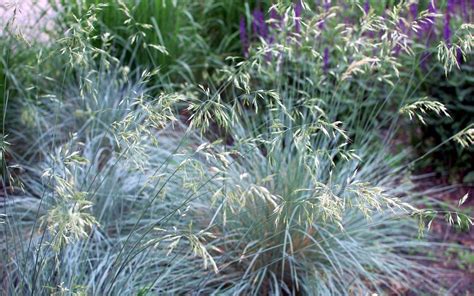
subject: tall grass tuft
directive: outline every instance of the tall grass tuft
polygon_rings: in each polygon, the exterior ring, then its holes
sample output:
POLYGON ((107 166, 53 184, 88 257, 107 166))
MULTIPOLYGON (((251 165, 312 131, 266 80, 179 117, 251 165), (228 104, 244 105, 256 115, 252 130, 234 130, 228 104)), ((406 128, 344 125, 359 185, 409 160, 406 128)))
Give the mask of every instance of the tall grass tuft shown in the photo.
MULTIPOLYGON (((142 81, 131 85, 128 77, 119 72, 99 73, 89 75, 94 87, 81 92, 75 89, 62 101, 52 98, 45 99, 41 105, 33 105, 36 123, 31 129, 31 148, 14 161, 38 164, 24 167, 27 173, 21 180, 25 190, 17 190, 14 196, 5 201, 6 225, 2 230, 2 253, 8 258, 3 285, 8 293, 17 294, 27 293, 38 294, 62 293, 67 290, 72 293, 111 294, 136 294, 140 289, 161 284, 174 269, 172 265, 182 266, 179 261, 173 262, 167 254, 178 247, 181 256, 186 256, 193 260, 192 250, 187 242, 180 243, 178 238, 190 236, 199 238, 203 235, 188 231, 188 223, 183 220, 182 227, 175 223, 183 214, 186 194, 176 187, 176 182, 185 177, 190 157, 178 153, 186 138, 177 140, 167 127, 174 119, 168 105, 177 96, 165 96, 149 101, 142 81), (134 269, 134 275, 130 277, 129 268, 134 269)), ((197 259, 195 263, 200 268, 201 264, 197 259)))

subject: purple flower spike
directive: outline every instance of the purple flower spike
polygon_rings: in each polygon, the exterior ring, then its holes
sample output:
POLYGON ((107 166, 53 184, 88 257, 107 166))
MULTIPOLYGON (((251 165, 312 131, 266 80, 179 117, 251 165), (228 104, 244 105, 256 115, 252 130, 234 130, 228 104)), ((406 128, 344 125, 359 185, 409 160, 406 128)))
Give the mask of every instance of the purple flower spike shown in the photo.
POLYGON ((268 36, 268 30, 267 26, 265 22, 264 15, 262 11, 258 9, 255 9, 253 13, 253 24, 252 22, 253 31, 259 36, 266 40, 268 36))
MULTIPOLYGON (((323 2, 323 8, 324 12, 328 12, 330 8, 330 0, 322 0, 323 2)), ((318 27, 321 30, 323 30, 325 25, 325 20, 323 19, 319 22, 318 27)))
MULTIPOLYGON (((416 2, 409 4, 409 14, 412 21, 417 19, 418 11, 418 4, 416 2)), ((407 33, 408 36, 411 36, 412 34, 412 30, 408 30, 407 33)), ((418 36, 420 36, 420 32, 418 32, 418 36)))
POLYGON ((405 33, 403 34, 407 33, 407 29, 406 25, 404 21, 400 19, 398 23, 398 27, 400 28, 400 32, 405 33))
POLYGON ((301 1, 302 0, 297 0, 295 4, 294 10, 295 16, 295 29, 296 33, 300 33, 301 29, 301 22, 300 18, 302 13, 303 7, 301 1))
MULTIPOLYGON (((467 4, 466 0, 459 0, 459 10, 463 21, 467 23, 469 23, 470 22, 469 17, 469 10, 467 7, 468 4, 467 4)), ((474 7, 473 5, 473 9, 474 11, 474 7)))
POLYGON ((243 52, 244 57, 248 57, 249 51, 249 41, 247 33, 246 26, 245 18, 243 17, 241 17, 239 27, 240 38, 243 52))
POLYGON ((448 45, 448 47, 451 43, 451 30, 450 25, 451 15, 453 14, 454 10, 454 5, 453 0, 448 0, 447 2, 447 6, 446 10, 444 26, 443 32, 443 36, 445 41, 448 45))
POLYGON ((469 20, 472 21, 474 20, 474 0, 471 0, 470 4, 471 8, 471 17, 473 17, 469 20))
POLYGON ((447 0, 446 12, 447 14, 452 15, 454 12, 455 5, 454 0, 447 0))
POLYGON ((456 58, 459 65, 461 65, 463 61, 463 57, 462 52, 460 48, 457 48, 456 53, 456 58))
MULTIPOLYGON (((429 13, 434 14, 437 12, 436 6, 435 5, 434 0, 430 0, 429 2, 428 11, 429 13)), ((431 18, 433 18, 432 16, 431 18)))
POLYGON ((427 71, 428 69, 428 64, 431 59, 431 53, 427 52, 429 51, 424 51, 422 55, 420 61, 420 66, 423 71, 427 71))
POLYGON ((367 15, 370 9, 370 1, 368 0, 366 0, 364 4, 364 7, 363 7, 365 15, 366 13, 367 15))
MULTIPOLYGON (((422 33, 426 34, 427 38, 427 39, 428 44, 433 37, 434 33, 433 27, 434 29, 434 23, 435 19, 434 16, 430 16, 426 18, 426 20, 427 22, 422 25, 422 33)), ((428 8, 428 12, 431 14, 435 14, 437 11, 436 6, 435 8, 434 0, 430 0, 428 8)))
POLYGON ((415 1, 414 3, 410 4, 409 8, 410 14, 413 20, 417 18, 418 12, 418 5, 415 1))
POLYGON ((451 43, 451 37, 450 20, 450 15, 448 14, 446 14, 444 26, 443 35, 445 41, 449 46, 451 43))
POLYGON ((460 3, 460 8, 462 15, 463 19, 465 22, 469 22, 468 15, 468 11, 467 4, 465 0, 461 0, 460 3))
POLYGON ((325 12, 329 11, 330 7, 330 4, 331 0, 324 0, 324 2, 323 7, 325 12))
POLYGON ((272 7, 270 11, 270 15, 271 25, 272 28, 276 28, 281 27, 282 17, 282 16, 278 14, 278 13, 274 7, 272 7))
POLYGON ((324 50, 323 57, 323 69, 324 73, 328 73, 329 67, 329 50, 327 46, 324 50))

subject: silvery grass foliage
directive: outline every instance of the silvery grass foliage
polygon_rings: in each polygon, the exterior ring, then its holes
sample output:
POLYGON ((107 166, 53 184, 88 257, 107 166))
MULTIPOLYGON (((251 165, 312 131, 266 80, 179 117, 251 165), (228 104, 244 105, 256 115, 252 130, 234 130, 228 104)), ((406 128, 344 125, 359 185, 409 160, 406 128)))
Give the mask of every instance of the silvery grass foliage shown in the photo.
MULTIPOLYGON (((89 59, 71 58, 71 65, 88 71, 78 71, 78 81, 57 93, 45 97, 37 104, 26 104, 13 111, 20 115, 10 136, 14 140, 21 138, 31 146, 26 151, 14 154, 14 158, 28 173, 20 176, 24 187, 3 200, 4 221, 1 238, 3 287, 10 294, 83 294, 100 295, 213 293, 232 294, 363 294, 414 287, 423 280, 429 292, 437 288, 432 279, 439 271, 423 267, 416 259, 426 259, 417 252, 420 247, 424 252, 434 246, 416 238, 419 218, 429 214, 414 207, 412 187, 401 155, 391 156, 383 149, 390 137, 380 144, 376 128, 387 127, 392 134, 398 114, 382 120, 379 115, 386 100, 368 108, 354 108, 344 123, 337 120, 349 107, 343 106, 344 96, 369 74, 390 85, 386 69, 396 72, 393 61, 384 71, 378 71, 379 64, 361 54, 345 68, 332 74, 345 92, 330 91, 332 84, 318 84, 324 70, 313 66, 321 61, 311 47, 305 47, 314 59, 296 54, 303 46, 297 42, 287 45, 288 38, 298 41, 301 37, 291 34, 278 42, 273 56, 281 60, 276 71, 269 66, 268 46, 259 47, 248 61, 222 71, 227 92, 214 91, 203 86, 193 93, 170 92, 152 96, 146 82, 153 73, 145 72, 138 75, 119 65, 104 52, 90 47, 79 35, 72 34, 64 39, 80 41, 63 51, 73 57, 84 57, 83 53, 99 55, 103 67, 96 71, 89 59), (228 139, 211 142, 203 135, 215 121, 232 133, 228 139), (192 114, 188 125, 181 124, 174 108, 187 102, 192 114), (235 100, 228 105, 221 96, 230 94, 235 100)), ((311 27, 301 22, 300 35, 311 27)), ((361 100, 368 87, 361 87, 364 91, 356 94, 361 100)), ((289 9, 286 18, 293 22, 289 9)))
MULTIPOLYGON (((395 289, 402 282, 412 289, 423 279, 433 288, 434 284, 428 280, 438 271, 427 269, 413 260, 416 256, 405 255, 416 248, 430 248, 429 244, 416 239, 417 231, 416 220, 407 216, 418 212, 409 204, 393 198, 410 192, 410 186, 405 182, 398 182, 392 177, 395 172, 386 167, 386 153, 380 151, 371 155, 361 155, 367 161, 361 162, 354 158, 332 164, 325 153, 333 153, 333 157, 342 156, 334 148, 334 138, 304 127, 289 131, 279 126, 270 128, 259 136, 271 138, 249 139, 245 136, 237 147, 242 156, 222 169, 214 169, 223 176, 224 187, 214 195, 217 200, 213 226, 227 238, 217 246, 221 256, 214 259, 220 271, 217 275, 210 274, 198 287, 205 294, 217 291, 208 283, 225 282, 217 290, 231 294, 291 294, 300 293, 314 295, 364 293, 395 289)), ((243 128, 237 134, 249 132, 243 128)))
MULTIPOLYGON (((25 188, 4 201, 5 223, 2 228, 2 251, 5 255, 3 288, 11 294, 75 294, 110 295, 158 293, 180 294, 192 291, 203 293, 271 293, 340 294, 379 291, 403 283, 409 287, 427 278, 428 270, 417 263, 408 251, 416 247, 429 248, 430 244, 417 240, 417 224, 407 215, 418 212, 411 205, 393 198, 409 192, 409 185, 392 177, 396 169, 386 167, 384 150, 362 156, 363 162, 334 148, 346 142, 342 130, 329 134, 304 127, 288 130, 278 124, 263 132, 250 129, 243 119, 234 125, 234 144, 211 143, 177 121, 167 103, 182 99, 177 94, 145 99, 147 91, 141 83, 130 84, 119 71, 106 74, 91 74, 92 90, 69 95, 62 101, 46 98, 44 104, 35 106, 35 117, 40 123, 29 128, 37 132, 36 137, 50 140, 46 146, 40 141, 34 144, 36 153, 25 153, 28 159, 18 159, 28 172, 22 179, 25 188), (348 160, 331 162, 328 154, 344 156, 348 160)), ((281 108, 272 111, 291 121, 281 108)))
POLYGON ((23 162, 28 173, 22 181, 25 187, 15 198, 5 200, 6 224, 2 231, 2 251, 8 259, 5 263, 3 288, 13 294, 80 293, 84 291, 93 294, 132 294, 143 288, 161 286, 160 276, 168 282, 162 289, 171 293, 176 285, 169 278, 176 276, 171 265, 180 264, 179 272, 201 269, 202 261, 193 269, 193 252, 206 256, 208 250, 199 243, 207 233, 193 233, 190 220, 186 218, 186 192, 191 190, 182 187, 188 174, 194 175, 189 157, 179 149, 189 137, 177 138, 164 126, 174 119, 165 102, 176 100, 171 95, 145 101, 145 91, 140 88, 140 84, 131 85, 119 76, 88 76, 95 84, 92 92, 85 91, 78 95, 72 94, 62 101, 45 99, 44 105, 33 106, 39 124, 28 127, 35 130, 38 143, 33 142, 32 154, 27 151, 23 155, 29 158, 23 162), (171 258, 170 251, 192 242, 193 247, 184 247, 175 263, 171 258), (187 242, 180 243, 186 237, 191 239, 187 242), (183 260, 190 266, 180 265, 183 260))

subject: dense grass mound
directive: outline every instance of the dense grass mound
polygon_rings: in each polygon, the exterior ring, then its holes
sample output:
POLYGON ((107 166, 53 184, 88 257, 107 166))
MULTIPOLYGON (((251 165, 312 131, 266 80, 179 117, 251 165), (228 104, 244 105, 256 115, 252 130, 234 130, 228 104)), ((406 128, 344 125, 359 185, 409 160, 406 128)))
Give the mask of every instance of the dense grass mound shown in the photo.
POLYGON ((273 127, 249 138, 245 119, 231 127, 235 131, 234 144, 210 143, 175 118, 169 104, 181 98, 179 94, 163 95, 156 99, 148 98, 144 82, 134 83, 115 72, 90 74, 91 82, 85 93, 72 89, 64 101, 47 99, 39 105, 23 106, 18 112, 28 107, 36 122, 27 134, 19 121, 18 140, 34 143, 27 151, 15 156, 28 172, 22 181, 25 190, 5 202, 6 224, 2 231, 2 252, 9 259, 4 267, 4 288, 12 294, 32 293, 45 294, 67 288, 89 294, 184 293, 188 291, 200 291, 206 294, 220 291, 231 294, 258 293, 361 293, 396 287, 401 284, 412 287, 429 273, 411 255, 419 248, 431 248, 428 244, 417 238, 417 224, 408 215, 415 209, 393 197, 410 194, 410 185, 392 177, 399 169, 387 166, 384 152, 361 156, 365 161, 354 159, 332 161, 327 155, 317 152, 334 150, 339 144, 335 138, 303 129, 283 132, 271 141, 266 141, 277 131, 273 127))

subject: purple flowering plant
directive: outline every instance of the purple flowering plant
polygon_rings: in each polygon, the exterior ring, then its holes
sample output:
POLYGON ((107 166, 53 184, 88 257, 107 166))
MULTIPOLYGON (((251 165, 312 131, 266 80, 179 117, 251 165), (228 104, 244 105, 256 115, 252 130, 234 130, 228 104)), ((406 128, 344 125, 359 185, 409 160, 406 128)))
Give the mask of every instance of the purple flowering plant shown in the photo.
MULTIPOLYGON (((319 54, 322 62, 322 69, 327 72, 331 63, 330 57, 335 51, 338 41, 337 31, 341 23, 346 24, 346 30, 352 30, 359 25, 363 30, 362 34, 369 42, 382 37, 387 38, 391 43, 390 50, 395 58, 401 54, 407 57, 414 54, 413 48, 407 44, 420 44, 419 48, 426 47, 423 51, 418 53, 422 62, 422 67, 426 67, 427 61, 431 59, 432 52, 437 50, 436 45, 443 40, 449 48, 452 44, 454 28, 464 22, 468 22, 474 14, 474 4, 469 4, 464 1, 446 0, 444 7, 439 7, 438 0, 430 0, 424 7, 417 1, 412 1, 398 8, 398 14, 396 18, 396 29, 387 34, 382 22, 390 22, 393 18, 393 12, 389 17, 386 10, 379 16, 373 14, 365 19, 358 13, 356 7, 351 7, 344 1, 336 1, 322 0, 314 2, 314 10, 322 12, 317 22, 317 33, 311 32, 316 44, 326 45, 317 49, 313 47, 319 54)), ((304 15, 304 0, 294 0, 292 14, 285 19, 282 14, 277 11, 276 6, 272 6, 269 12, 265 12, 259 9, 254 10, 252 17, 252 32, 247 32, 255 38, 249 38, 247 34, 243 31, 246 27, 242 20, 240 25, 241 31, 241 39, 244 57, 248 55, 250 44, 249 40, 256 40, 260 37, 268 43, 272 43, 278 35, 285 34, 285 44, 289 41, 296 43, 301 43, 303 38, 302 33, 302 24, 308 20, 304 15), (292 32, 297 33, 296 37, 290 36, 292 32)), ((359 7, 366 16, 370 13, 371 5, 370 0, 364 0, 359 7)), ((462 47, 457 47, 456 52, 458 62, 462 61, 462 47)), ((382 54, 386 54, 386 46, 382 54)), ((376 49, 372 53, 377 54, 376 49)), ((308 34, 307 38, 311 38, 308 34)))

